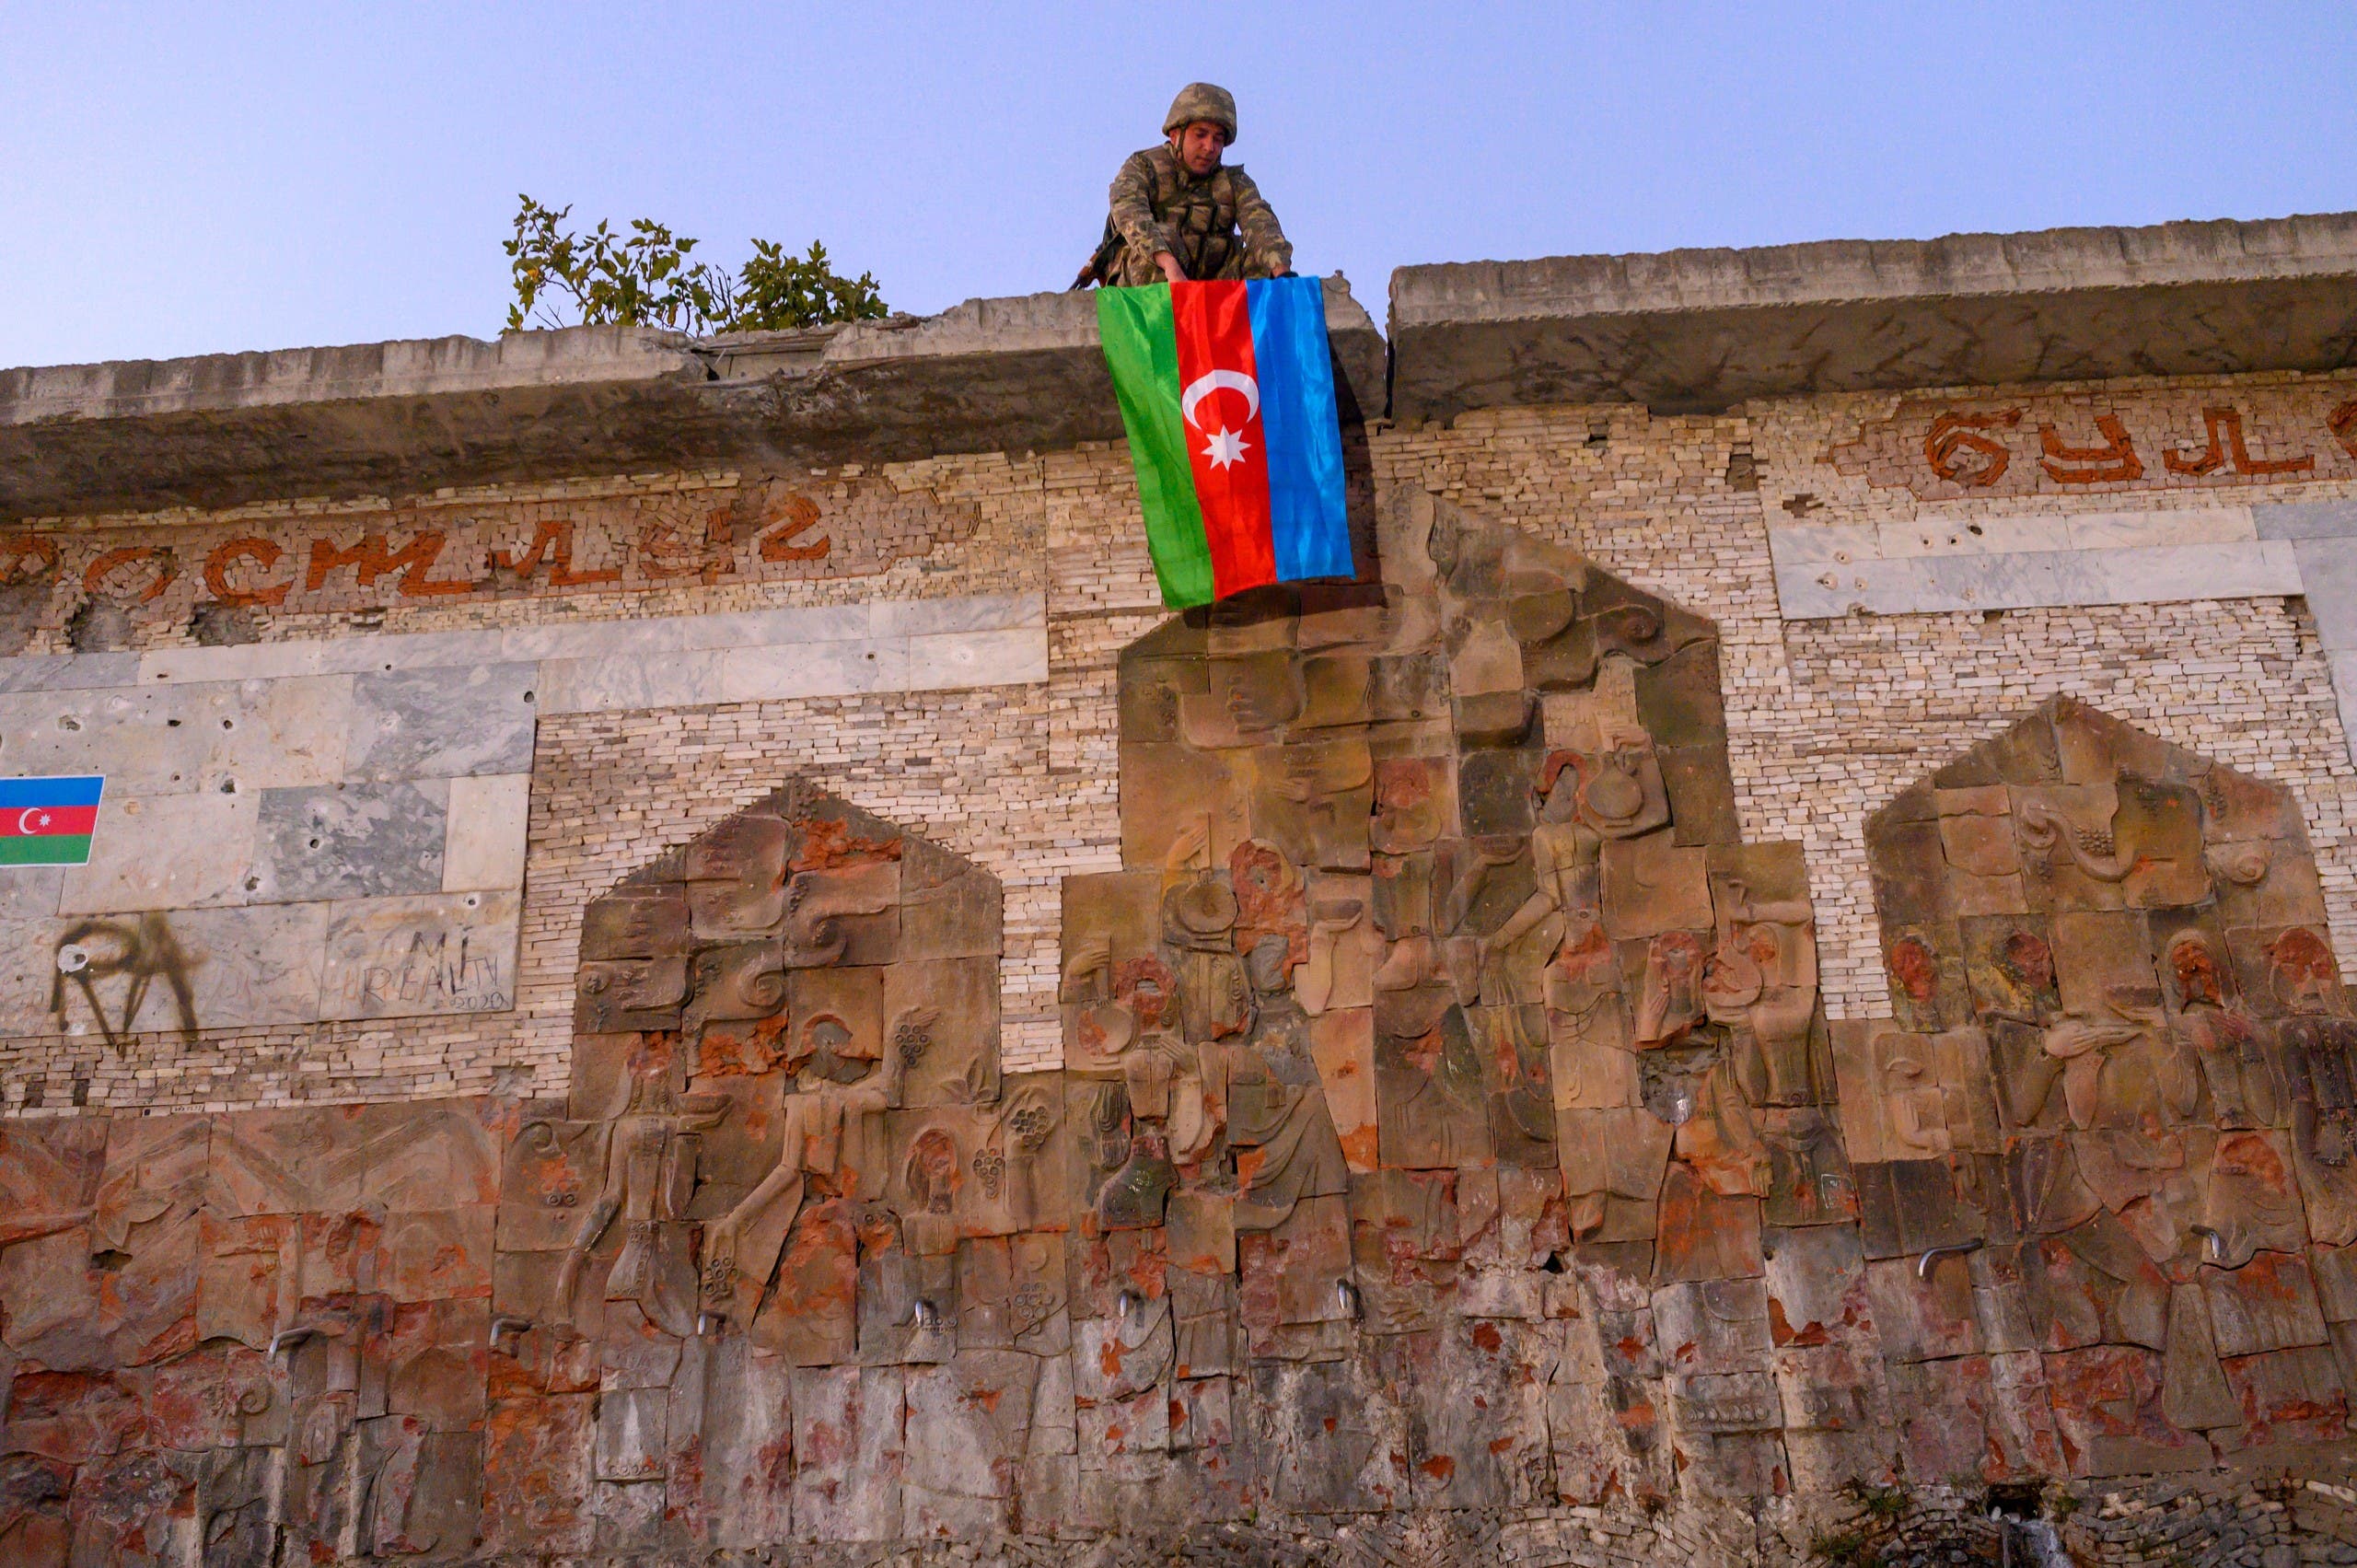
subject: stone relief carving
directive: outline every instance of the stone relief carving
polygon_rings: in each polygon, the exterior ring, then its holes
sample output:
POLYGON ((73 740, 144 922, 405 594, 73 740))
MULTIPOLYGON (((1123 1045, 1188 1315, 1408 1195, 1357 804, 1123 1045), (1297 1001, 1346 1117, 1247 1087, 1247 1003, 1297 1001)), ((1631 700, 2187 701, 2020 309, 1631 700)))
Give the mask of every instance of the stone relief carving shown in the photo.
POLYGON ((229 1561, 735 1550, 782 1542, 1175 1530, 1261 1516, 1665 1505, 1972 1472, 1992 1481, 2150 1472, 2341 1440, 2357 1352, 2357 1051, 2297 811, 2282 793, 2068 704, 2052 705, 1909 790, 1867 828, 1897 1017, 1826 1026, 1808 884, 1796 846, 1738 840, 1711 626, 1561 552, 1419 496, 1384 520, 1385 587, 1275 593, 1165 624, 1123 654, 1120 682, 1123 867, 1062 884, 1062 1072, 1001 1077, 998 885, 958 855, 803 784, 789 785, 639 871, 583 911, 568 1098, 0 1126, 0 1328, 7 1462, 57 1480, 17 1512, 64 1551, 182 1518, 229 1561))
MULTIPOLYGON (((1889 1258, 1891 1303, 1918 1323, 1948 1318, 1919 1349, 2011 1364, 2003 1401, 1978 1413, 2006 1469, 2023 1468, 2014 1436, 2038 1435, 2023 1454, 2089 1477, 2200 1467, 2258 1448, 2343 1437, 2351 1389, 2350 1331, 2328 1325, 2316 1281, 2346 1266, 2336 1250, 2351 1240, 2337 1106, 2351 1033, 2298 811, 2284 791, 2155 740, 2068 699, 2059 699, 1910 789, 1869 820, 1867 837, 1898 1021, 1840 1030, 1841 1118, 1864 1192, 1867 1253, 1889 1258), (1943 1275, 1970 1290, 1940 1307, 1943 1275), (1915 1283, 1901 1265, 1919 1252, 1915 1283)), ((1910 1353, 1885 1326, 1886 1354, 1910 1353)))

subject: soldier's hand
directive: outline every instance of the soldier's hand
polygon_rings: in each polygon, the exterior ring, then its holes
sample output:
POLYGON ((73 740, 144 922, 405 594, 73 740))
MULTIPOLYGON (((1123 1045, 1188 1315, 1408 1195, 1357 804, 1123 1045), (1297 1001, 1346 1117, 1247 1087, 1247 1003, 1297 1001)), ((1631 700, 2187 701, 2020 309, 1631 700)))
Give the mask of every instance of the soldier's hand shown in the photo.
POLYGON ((1155 260, 1167 279, 1173 283, 1187 281, 1183 267, 1173 253, 1167 251, 1156 252, 1155 260))

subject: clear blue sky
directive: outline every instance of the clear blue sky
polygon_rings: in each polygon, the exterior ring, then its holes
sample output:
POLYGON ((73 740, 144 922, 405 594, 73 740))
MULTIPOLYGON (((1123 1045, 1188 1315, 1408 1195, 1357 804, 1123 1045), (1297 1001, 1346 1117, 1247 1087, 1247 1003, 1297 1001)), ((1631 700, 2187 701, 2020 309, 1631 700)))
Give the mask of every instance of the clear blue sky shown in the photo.
POLYGON ((0 366, 497 331, 509 292, 501 245, 521 191, 588 217, 658 216, 733 265, 749 235, 828 246, 907 310, 1063 285, 1099 231, 1106 184, 1124 154, 1153 140, 1174 88, 1201 76, 1236 90, 1244 122, 1237 153, 1278 206, 1306 271, 1344 270, 1379 319, 1388 270, 1404 262, 2357 210, 2357 7, 2351 5, 1831 6, 958 5, 99 5, 9 0, 0 10, 0 366))

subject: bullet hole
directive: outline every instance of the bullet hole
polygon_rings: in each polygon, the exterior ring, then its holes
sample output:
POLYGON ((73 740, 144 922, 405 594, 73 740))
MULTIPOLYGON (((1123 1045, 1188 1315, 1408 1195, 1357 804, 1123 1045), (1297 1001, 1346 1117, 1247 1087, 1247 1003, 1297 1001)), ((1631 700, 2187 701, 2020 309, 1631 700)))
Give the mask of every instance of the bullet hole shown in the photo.
POLYGON ((321 840, 317 837, 312 837, 308 842, 308 847, 316 850, 321 846, 321 840))
POLYGON ((58 727, 64 730, 71 732, 77 732, 83 727, 79 721, 69 715, 63 715, 58 720, 58 727))
POLYGON ((180 727, 183 720, 174 717, 167 719, 167 727, 180 727))
POLYGON ((261 888, 261 882, 258 876, 249 875, 244 881, 244 889, 250 892, 257 891, 261 888))
POLYGON ((238 792, 235 778, 224 778, 220 785, 220 793, 226 795, 234 795, 238 792))

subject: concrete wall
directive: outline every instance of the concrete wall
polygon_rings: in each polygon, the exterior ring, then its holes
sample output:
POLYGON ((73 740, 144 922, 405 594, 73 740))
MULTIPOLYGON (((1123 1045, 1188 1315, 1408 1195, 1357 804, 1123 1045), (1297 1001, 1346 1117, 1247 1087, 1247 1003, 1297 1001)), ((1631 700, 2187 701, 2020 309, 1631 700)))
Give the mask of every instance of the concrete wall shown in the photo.
MULTIPOLYGON (((38 1223, 0 1230, 0 1542, 122 1562, 138 1524, 132 1432, 65 1409, 61 1376, 125 1423, 208 1353, 261 1380, 254 1431, 169 1450, 192 1496, 244 1494, 218 1454, 291 1453, 270 1318, 237 1319, 238 1353, 179 1342, 180 1297, 142 1293, 150 1276, 238 1295, 237 1259, 265 1249, 322 1301, 377 1288, 430 1353, 464 1361, 465 1399, 563 1404, 567 1433, 461 1417, 396 1452, 455 1475, 490 1441, 511 1474, 612 1492, 596 1400, 684 1410, 685 1376, 564 1361, 560 1335, 520 1355, 490 1319, 539 1287, 490 1261, 538 1198, 509 1166, 610 1061, 576 1044, 585 909, 627 877, 678 877, 674 849, 796 780, 986 873, 1002 893, 994 1064, 1040 1096, 1086 1069, 1062 1005, 1065 878, 1123 870, 1120 652, 1163 624, 1126 451, 1110 435, 1079 304, 981 301, 936 321, 725 343, 574 339, 16 373, 0 387, 1 513, 0 776, 89 770, 110 778, 90 867, 0 871, 0 1185, 38 1223), (449 1278, 401 1248, 304 1261, 302 1238, 366 1215, 331 1157, 349 1133, 426 1227, 452 1229, 449 1278), (161 929, 176 958, 60 985, 60 953, 161 929), (257 1198, 248 1151, 287 1131, 329 1176, 257 1198), (85 1295, 111 1339, 66 1366, 85 1295)), ((1360 508, 1395 512, 1422 494, 1557 546, 1715 623, 1736 842, 1801 846, 1824 1017, 1857 1041, 1899 1016, 1868 865, 1866 819, 1916 782, 2061 696, 2289 792, 2316 857, 2314 897, 2344 973, 2357 958, 2357 391, 2349 219, 1966 244, 1418 270, 1395 287, 1391 418, 1364 314, 1332 296, 1360 508)), ((1650 1507, 1523 1474, 1514 1505, 1223 1516, 1238 1552, 1418 1551, 1435 1561, 1800 1562, 1854 1540, 1990 1546, 1979 1482, 1886 1468, 1851 1493, 1813 1471, 1798 1498, 1674 1486, 1650 1507)), ((2296 1352, 2335 1392, 2260 1462, 2196 1440, 2198 1483, 2055 1450, 2080 1550, 2162 1562, 2197 1534, 2226 1551, 2357 1552, 2346 1480, 2354 1303, 2331 1297, 2296 1352)), ((1520 1315, 1466 1306, 1457 1326, 1511 1319, 1533 1387, 1577 1388, 1606 1432, 1604 1311, 1652 1330, 1655 1295, 1569 1245, 1520 1315)), ((1889 1350, 1923 1328, 1904 1249, 1872 1255, 1885 1326, 1851 1325, 1926 1409, 1973 1400, 1986 1355, 1889 1350)), ((1129 1537, 1103 1492, 1059 1526, 1121 1561, 1159 1560, 1183 1522, 1129 1537)), ((899 1406, 871 1458, 955 1469, 958 1455, 899 1406)), ((156 1480, 156 1537, 192 1555, 196 1504, 156 1480)), ((897 1360, 819 1377, 844 1410, 904 1376, 897 1360)), ((1150 1459, 1203 1466, 1208 1408, 1176 1422, 1150 1459)), ((374 1341, 319 1348, 312 1371, 411 1364, 374 1341)), ((1823 1401, 1800 1386, 1763 1396, 1783 1424, 1818 1435, 1823 1401)), ((812 1429, 778 1495, 838 1485, 812 1429)), ((1109 1262, 1074 1307, 1103 1333, 1122 1315, 1109 1262)), ((1579 1413, 1516 1402, 1534 1455, 1579 1413)), ((1920 1423, 1860 1449, 1936 1456, 1941 1434, 1920 1423)), ((816 1504, 794 1531, 843 1538, 865 1527, 816 1504)), ((250 1509, 286 1511, 284 1481, 251 1485, 250 1509)), ((584 1514, 568 1551, 621 1539, 584 1514)), ((948 1363, 907 1383, 960 1399, 948 1363)), ((1980 1464, 1981 1481, 2031 1474, 2012 1453, 1980 1464)), ((406 1515, 364 1548, 401 1556, 406 1515)), ((1237 1411, 1300 1411, 1240 1391, 1237 1411)), ((2105 1396, 2058 1395, 2074 1421, 2105 1396)))

